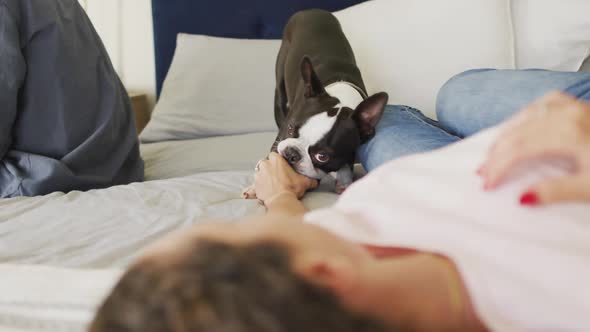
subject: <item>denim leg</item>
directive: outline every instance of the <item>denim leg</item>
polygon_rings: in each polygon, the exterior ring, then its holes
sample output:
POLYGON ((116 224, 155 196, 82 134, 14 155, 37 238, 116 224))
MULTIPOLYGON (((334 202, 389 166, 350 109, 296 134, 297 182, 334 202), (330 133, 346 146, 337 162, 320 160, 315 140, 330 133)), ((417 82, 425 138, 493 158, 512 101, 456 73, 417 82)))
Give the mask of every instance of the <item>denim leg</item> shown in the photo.
POLYGON ((410 107, 404 106, 387 106, 382 118, 377 127, 376 134, 370 141, 359 148, 358 153, 359 159, 367 171, 371 171, 383 164, 391 160, 408 155, 433 150, 455 142, 459 140, 459 138, 448 133, 441 128, 437 122, 426 117, 419 111, 410 107))
POLYGON ((458 75, 449 80, 440 90, 437 102, 437 114, 440 125, 448 131, 458 136, 463 137, 469 136, 481 130, 500 123, 521 109, 552 90, 560 90, 571 94, 579 98, 590 100, 590 72, 558 72, 542 70, 500 70, 482 69, 468 71, 458 75))

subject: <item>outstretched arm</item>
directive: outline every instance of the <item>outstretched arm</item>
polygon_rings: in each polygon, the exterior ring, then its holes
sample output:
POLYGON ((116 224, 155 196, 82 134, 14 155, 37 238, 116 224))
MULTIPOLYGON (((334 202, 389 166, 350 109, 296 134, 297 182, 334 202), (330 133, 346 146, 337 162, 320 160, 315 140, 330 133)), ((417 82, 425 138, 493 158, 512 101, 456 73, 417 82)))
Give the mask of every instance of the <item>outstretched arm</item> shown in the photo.
POLYGON ((255 176, 255 184, 257 196, 266 206, 268 215, 283 215, 291 217, 295 217, 302 220, 304 215, 307 210, 299 200, 304 195, 306 191, 317 187, 318 181, 296 173, 286 161, 278 153, 270 153, 268 160, 260 161, 255 176))

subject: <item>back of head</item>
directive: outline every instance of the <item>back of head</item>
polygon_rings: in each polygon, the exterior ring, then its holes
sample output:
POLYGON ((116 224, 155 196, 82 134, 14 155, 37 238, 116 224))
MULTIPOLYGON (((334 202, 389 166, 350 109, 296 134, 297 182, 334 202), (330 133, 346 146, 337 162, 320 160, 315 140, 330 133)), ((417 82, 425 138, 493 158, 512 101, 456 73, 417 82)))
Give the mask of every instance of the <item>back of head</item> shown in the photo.
POLYGON ((186 332, 208 331, 215 332, 262 332, 303 331, 308 332, 345 331, 385 331, 378 322, 352 313, 345 309, 331 292, 311 284, 292 271, 289 251, 281 245, 273 243, 261 243, 242 246, 236 246, 210 241, 196 241, 190 256, 166 262, 146 259, 132 267, 122 278, 99 310, 90 328, 90 332, 186 332))

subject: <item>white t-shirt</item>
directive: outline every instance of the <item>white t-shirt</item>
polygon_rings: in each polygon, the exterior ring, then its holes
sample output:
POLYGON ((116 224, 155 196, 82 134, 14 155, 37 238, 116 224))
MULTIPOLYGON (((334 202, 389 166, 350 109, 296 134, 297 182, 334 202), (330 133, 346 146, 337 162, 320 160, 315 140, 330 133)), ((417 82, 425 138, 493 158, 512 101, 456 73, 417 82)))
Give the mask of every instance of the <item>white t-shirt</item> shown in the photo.
POLYGON ((483 192, 481 179, 475 174, 499 129, 492 129, 474 137, 434 152, 404 158, 388 163, 352 185, 341 197, 334 207, 308 213, 305 219, 349 240, 370 245, 409 248, 443 254, 455 262, 464 280, 479 317, 492 331, 590 331, 590 204, 571 204, 537 208, 527 208, 519 205, 519 198, 533 183, 548 176, 563 174, 564 170, 547 162, 527 165, 526 172, 516 172, 508 183, 495 192, 483 192))

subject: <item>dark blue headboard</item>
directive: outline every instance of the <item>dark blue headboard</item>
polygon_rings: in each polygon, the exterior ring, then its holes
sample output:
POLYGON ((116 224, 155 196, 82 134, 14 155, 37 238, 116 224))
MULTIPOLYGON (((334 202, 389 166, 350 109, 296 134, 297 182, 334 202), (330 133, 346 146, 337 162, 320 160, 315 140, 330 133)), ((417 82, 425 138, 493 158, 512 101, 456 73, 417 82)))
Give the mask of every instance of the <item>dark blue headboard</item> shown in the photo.
POLYGON ((176 37, 178 33, 200 34, 221 37, 260 39, 281 39, 283 26, 291 15, 300 10, 314 8, 319 8, 334 11, 339 10, 368 0, 152 0, 153 12, 156 66, 157 92, 159 96, 163 81, 169 69, 176 46, 176 37))

